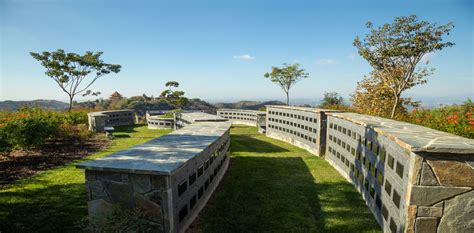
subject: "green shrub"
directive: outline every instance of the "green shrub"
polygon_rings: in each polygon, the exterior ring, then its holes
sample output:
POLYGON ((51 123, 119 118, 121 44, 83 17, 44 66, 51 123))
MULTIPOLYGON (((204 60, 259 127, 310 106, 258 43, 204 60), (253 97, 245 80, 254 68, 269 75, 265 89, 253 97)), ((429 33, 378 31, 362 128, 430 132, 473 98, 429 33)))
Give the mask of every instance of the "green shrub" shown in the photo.
POLYGON ((46 111, 39 108, 23 108, 16 112, 4 112, 0 113, 0 152, 8 152, 14 149, 30 149, 44 144, 46 140, 51 139, 76 140, 83 140, 91 136, 87 129, 87 113, 82 111, 80 112, 62 112, 46 111))

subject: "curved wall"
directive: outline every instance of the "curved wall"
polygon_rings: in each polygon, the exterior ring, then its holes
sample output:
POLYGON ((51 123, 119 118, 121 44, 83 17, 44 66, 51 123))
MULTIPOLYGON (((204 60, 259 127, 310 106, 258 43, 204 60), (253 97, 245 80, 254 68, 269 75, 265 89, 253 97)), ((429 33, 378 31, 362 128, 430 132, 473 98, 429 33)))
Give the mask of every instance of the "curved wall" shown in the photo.
POLYGON ((262 111, 247 110, 241 109, 218 109, 217 111, 217 115, 224 118, 229 120, 232 124, 240 124, 252 126, 257 126, 258 124, 258 116, 265 115, 266 113, 262 111))
POLYGON ((285 141, 297 146, 305 149, 318 156, 324 154, 326 126, 325 122, 326 120, 325 112, 332 111, 323 109, 296 107, 280 106, 267 106, 267 120, 266 135, 270 137, 285 141))
POLYGON ((147 118, 147 124, 149 129, 173 129, 174 127, 174 118, 162 118, 159 116, 150 116, 148 117, 147 118))
POLYGON ((94 112, 88 113, 89 130, 94 131, 103 131, 104 127, 112 126, 131 125, 135 124, 136 119, 136 115, 134 111, 125 109, 126 110, 114 110, 108 111, 94 112))
POLYGON ((365 115, 310 108, 279 106, 267 106, 267 136, 285 141, 305 149, 314 154, 322 156, 344 177, 355 186, 385 232, 474 232, 474 226, 466 220, 474 218, 474 211, 467 200, 474 200, 474 167, 468 164, 474 164, 474 140, 403 122, 365 115))

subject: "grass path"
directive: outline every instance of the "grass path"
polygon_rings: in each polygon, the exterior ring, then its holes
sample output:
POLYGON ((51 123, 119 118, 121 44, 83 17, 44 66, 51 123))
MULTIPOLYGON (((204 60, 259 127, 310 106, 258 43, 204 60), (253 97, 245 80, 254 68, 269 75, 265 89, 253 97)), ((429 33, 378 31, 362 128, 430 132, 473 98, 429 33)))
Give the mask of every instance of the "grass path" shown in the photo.
POLYGON ((112 153, 144 142, 170 132, 170 130, 150 130, 145 126, 137 126, 133 127, 117 127, 113 144, 104 151, 93 154, 85 159, 73 162, 47 171, 26 179, 20 180, 11 185, 7 186, 0 190, 0 232, 65 232, 78 231, 77 224, 87 213, 84 171, 80 169, 75 169, 75 164, 79 162, 104 156, 112 153))
POLYGON ((234 126, 231 132, 231 164, 227 173, 208 205, 191 228, 190 232, 382 232, 372 214, 354 187, 349 183, 333 168, 326 161, 311 154, 304 150, 278 140, 271 139, 257 133, 255 127, 234 126))

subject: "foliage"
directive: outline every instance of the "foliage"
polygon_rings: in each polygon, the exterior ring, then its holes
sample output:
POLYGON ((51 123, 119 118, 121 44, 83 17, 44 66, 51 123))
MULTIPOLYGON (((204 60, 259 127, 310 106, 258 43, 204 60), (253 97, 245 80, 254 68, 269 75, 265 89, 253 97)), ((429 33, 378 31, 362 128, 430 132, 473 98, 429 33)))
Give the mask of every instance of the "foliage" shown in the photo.
POLYGON ((18 180, 13 184, 5 186, 0 189, 0 229, 4 232, 78 232, 83 229, 77 227, 77 222, 87 215, 87 207, 84 171, 75 167, 77 163, 87 160, 96 159, 117 152, 153 139, 171 131, 169 130, 151 130, 144 126, 125 126, 115 127, 113 144, 103 151, 91 155, 86 158, 52 169, 22 180, 18 180))
MULTIPOLYGON (((392 117, 392 109, 391 107, 395 100, 393 94, 385 84, 381 80, 381 78, 377 76, 382 75, 380 72, 372 71, 370 76, 365 78, 358 83, 355 91, 351 97, 352 104, 355 111, 363 114, 374 115, 382 117, 392 117)), ((400 97, 396 111, 393 117, 399 119, 407 114, 407 107, 416 107, 420 104, 411 100, 411 98, 406 98, 400 97)))
POLYGON ((188 100, 184 95, 184 91, 174 90, 174 89, 179 87, 179 83, 175 81, 168 81, 165 85, 167 89, 162 92, 160 96, 160 98, 164 99, 165 100, 169 103, 179 108, 185 105, 188 100))
POLYGON ((450 133, 469 138, 474 138, 474 104, 469 98, 464 104, 460 105, 445 106, 443 107, 432 109, 415 109, 406 116, 403 120, 411 123, 420 125, 428 127, 434 129, 450 133))
POLYGON ((330 106, 344 105, 344 101, 342 97, 336 92, 326 92, 325 91, 324 96, 319 106, 319 107, 323 108, 327 108, 330 106))
POLYGON ((112 64, 104 63, 100 58, 103 52, 93 52, 87 51, 83 56, 75 53, 66 53, 61 48, 56 51, 52 52, 45 51, 41 53, 30 52, 31 56, 40 62, 46 69, 45 74, 50 77, 56 82, 63 92, 67 94, 69 98, 69 111, 71 111, 74 97, 79 94, 88 95, 98 95, 98 92, 93 92, 88 89, 96 80, 103 76, 112 72, 116 73, 120 72, 121 66, 116 64, 112 64), (92 73, 92 80, 85 82, 86 78, 92 73))
POLYGON ((8 152, 14 149, 30 149, 44 144, 46 140, 50 139, 73 140, 82 140, 91 136, 88 131, 86 126, 87 120, 87 113, 83 111, 61 112, 46 111, 39 108, 23 108, 16 112, 3 112, 0 116, 0 152, 8 152))
POLYGON ((289 92, 292 87, 300 80, 309 77, 309 74, 304 71, 306 70, 298 68, 301 66, 297 63, 293 64, 288 64, 284 63, 282 67, 272 67, 272 71, 264 74, 264 78, 269 78, 272 82, 276 83, 282 88, 286 95, 287 99, 286 103, 289 105, 289 92))
POLYGON ((426 77, 430 75, 434 70, 423 67, 415 70, 418 63, 422 60, 425 55, 455 44, 451 42, 443 42, 443 35, 448 34, 454 26, 451 22, 445 25, 439 25, 425 21, 418 21, 416 14, 404 17, 396 17, 392 24, 385 24, 375 29, 371 21, 366 24, 371 33, 366 35, 363 41, 356 37, 353 44, 357 47, 359 54, 368 61, 370 65, 374 68, 374 72, 381 73, 373 76, 380 78, 380 81, 386 88, 393 97, 393 101, 390 116, 394 118, 401 101, 401 94, 405 91, 417 85, 427 83, 426 77))

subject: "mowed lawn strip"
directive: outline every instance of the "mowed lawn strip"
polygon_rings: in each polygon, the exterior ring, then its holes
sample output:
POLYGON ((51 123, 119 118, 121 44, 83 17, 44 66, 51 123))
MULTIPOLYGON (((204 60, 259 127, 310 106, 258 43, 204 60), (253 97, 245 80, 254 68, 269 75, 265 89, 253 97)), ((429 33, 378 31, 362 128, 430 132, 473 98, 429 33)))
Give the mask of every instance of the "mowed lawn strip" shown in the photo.
POLYGON ((208 204, 189 230, 191 232, 359 232, 381 232, 381 228, 355 188, 348 182, 326 161, 290 144, 269 138, 257 133, 255 127, 239 126, 233 126, 231 133, 231 164, 225 177, 208 204))
POLYGON ((87 216, 87 200, 85 186, 84 170, 74 168, 76 163, 88 160, 98 158, 145 142, 170 132, 170 130, 150 130, 145 126, 125 126, 123 127, 116 127, 115 137, 112 145, 104 151, 93 154, 82 160, 79 160, 47 171, 26 179, 20 180, 12 184, 0 189, 0 232, 69 232, 80 231, 81 229, 77 227, 78 223, 83 217, 87 216))

